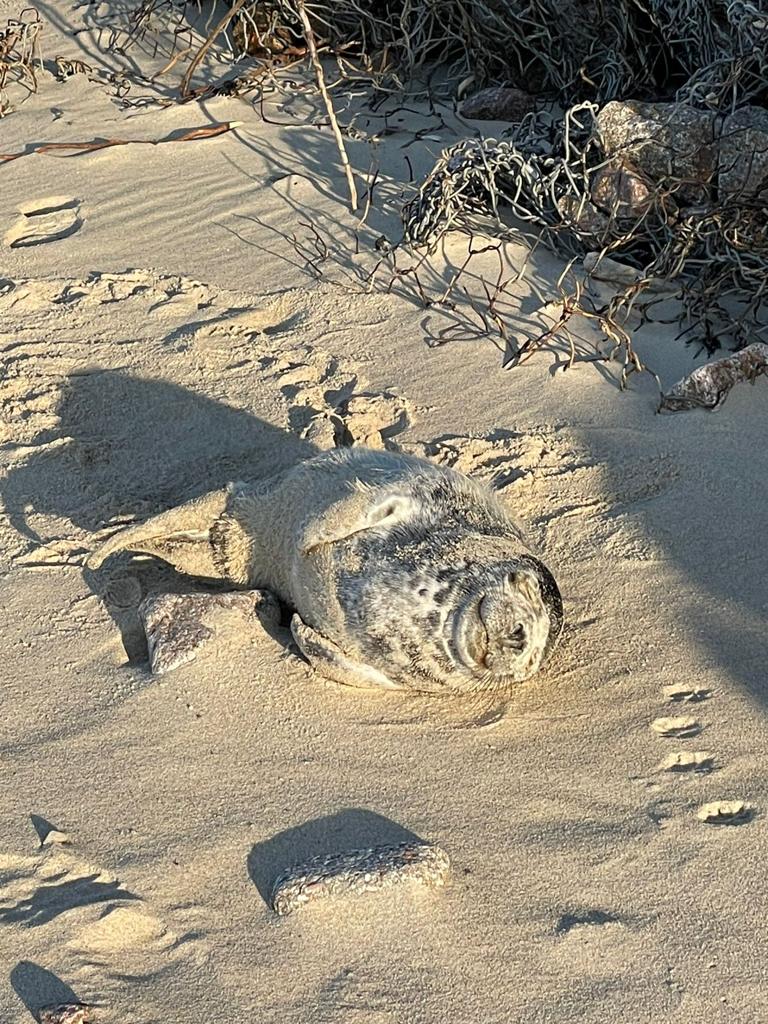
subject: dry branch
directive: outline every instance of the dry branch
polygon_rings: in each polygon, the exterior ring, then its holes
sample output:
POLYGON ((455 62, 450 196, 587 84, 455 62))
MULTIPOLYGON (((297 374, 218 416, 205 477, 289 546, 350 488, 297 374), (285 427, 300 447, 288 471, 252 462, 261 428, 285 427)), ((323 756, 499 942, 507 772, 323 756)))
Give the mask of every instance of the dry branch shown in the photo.
POLYGON ((20 152, 9 154, 0 153, 0 163, 10 162, 34 154, 53 154, 57 153, 75 155, 79 153, 96 152, 104 149, 129 145, 160 145, 178 142, 187 142, 216 137, 237 128, 242 122, 233 121, 199 127, 157 139, 100 139, 87 142, 66 142, 46 143, 33 145, 20 152))
POLYGON ((14 109, 7 95, 7 88, 11 85, 18 85, 30 92, 37 92, 37 74, 35 63, 42 69, 42 61, 39 48, 39 37, 43 24, 38 11, 31 6, 23 10, 18 18, 8 19, 4 28, 0 30, 0 118, 14 109))
POLYGON ((319 58, 314 33, 304 5, 304 0, 296 0, 297 9, 301 21, 319 89, 325 105, 334 135, 347 182, 352 214, 356 211, 358 204, 357 191, 352 170, 347 156, 343 138, 325 82, 322 64, 319 58))

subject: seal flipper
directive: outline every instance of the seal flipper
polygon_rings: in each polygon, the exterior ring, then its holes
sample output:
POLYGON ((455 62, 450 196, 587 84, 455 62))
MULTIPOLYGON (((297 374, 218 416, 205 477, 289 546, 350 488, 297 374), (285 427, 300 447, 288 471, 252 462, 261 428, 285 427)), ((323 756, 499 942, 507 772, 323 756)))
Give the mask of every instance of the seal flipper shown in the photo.
POLYGON ((314 549, 322 545, 332 544, 361 532, 374 529, 387 531, 402 523, 411 520, 418 512, 419 506, 410 495, 379 491, 358 482, 353 491, 342 499, 332 504, 309 524, 301 538, 300 545, 303 554, 308 555, 314 549))
POLYGON ((90 554, 86 563, 89 569, 98 569, 108 557, 120 551, 134 551, 155 556, 171 564, 178 570, 189 575, 213 578, 227 578, 218 556, 217 546, 213 542, 212 534, 217 523, 224 517, 231 493, 228 489, 208 494, 152 518, 142 523, 119 532, 90 554))
POLYGON ((301 652, 319 674, 333 681, 343 685, 369 689, 374 688, 401 689, 399 685, 393 682, 385 675, 376 669, 354 661, 332 642, 306 625, 296 613, 291 619, 291 632, 301 652))

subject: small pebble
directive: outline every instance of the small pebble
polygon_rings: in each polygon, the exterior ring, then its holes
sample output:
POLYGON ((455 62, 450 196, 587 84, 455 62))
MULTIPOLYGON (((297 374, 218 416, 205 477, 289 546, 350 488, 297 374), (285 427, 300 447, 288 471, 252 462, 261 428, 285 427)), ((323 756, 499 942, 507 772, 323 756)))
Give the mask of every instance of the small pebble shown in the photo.
POLYGON ((38 1013, 39 1024, 86 1024, 93 1020, 91 1007, 81 1003, 62 1003, 41 1008, 38 1013))
POLYGON ((317 858, 295 865, 278 878, 274 886, 271 900, 274 911, 281 917, 308 903, 318 900, 360 894, 391 888, 406 882, 416 882, 431 888, 438 888, 445 885, 450 871, 450 862, 447 854, 440 847, 417 842, 405 842, 397 845, 385 845, 317 858))

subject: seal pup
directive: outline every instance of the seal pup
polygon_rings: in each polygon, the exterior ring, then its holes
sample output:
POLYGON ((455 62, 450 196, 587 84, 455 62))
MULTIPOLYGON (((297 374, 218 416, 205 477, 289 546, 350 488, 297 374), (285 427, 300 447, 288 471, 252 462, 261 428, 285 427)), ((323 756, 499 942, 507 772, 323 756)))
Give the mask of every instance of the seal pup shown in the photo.
POLYGON ((116 551, 131 550, 157 556, 189 575, 220 578, 237 585, 269 590, 294 611, 290 629, 299 648, 317 672, 343 684, 434 691, 474 692, 503 689, 534 674, 557 642, 563 625, 562 601, 553 575, 534 554, 519 525, 490 491, 462 474, 404 454, 359 447, 327 451, 257 484, 237 483, 162 514, 112 537, 87 560, 93 569, 116 551))

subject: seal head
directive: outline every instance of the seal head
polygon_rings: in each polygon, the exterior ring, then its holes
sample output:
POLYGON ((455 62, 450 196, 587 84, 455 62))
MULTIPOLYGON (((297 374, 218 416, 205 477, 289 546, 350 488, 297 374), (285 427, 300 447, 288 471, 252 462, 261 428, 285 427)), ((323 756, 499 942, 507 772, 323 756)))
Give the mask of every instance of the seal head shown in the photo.
POLYGON ((337 549, 337 598, 345 620, 347 637, 354 639, 356 658, 386 675, 393 685, 429 691, 453 690, 466 692, 503 689, 530 678, 540 668, 557 642, 563 626, 563 605, 557 585, 549 570, 513 538, 494 539, 438 528, 415 540, 412 526, 399 532, 398 542, 362 535, 342 551, 337 549))

